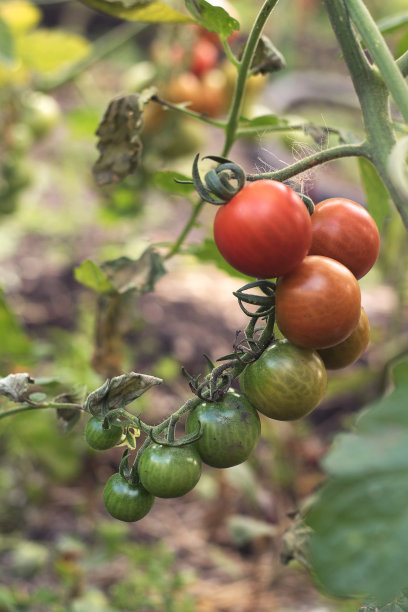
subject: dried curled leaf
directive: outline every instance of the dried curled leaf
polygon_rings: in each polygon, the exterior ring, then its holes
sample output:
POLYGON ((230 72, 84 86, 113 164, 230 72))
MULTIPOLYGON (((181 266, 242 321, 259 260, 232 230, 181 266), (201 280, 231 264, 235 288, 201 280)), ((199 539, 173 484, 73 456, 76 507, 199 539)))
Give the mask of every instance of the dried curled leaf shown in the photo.
POLYGON ((153 376, 133 372, 110 379, 107 379, 103 385, 91 393, 87 398, 84 405, 85 410, 89 411, 93 415, 102 418, 111 410, 125 407, 153 386, 161 384, 162 379, 153 376))
POLYGON ((111 101, 96 132, 99 139, 97 147, 100 152, 100 156, 94 165, 93 172, 97 184, 101 186, 118 182, 136 170, 140 162, 142 143, 140 137, 143 126, 143 107, 156 93, 156 88, 150 88, 139 93, 121 96, 111 101))
POLYGON ((278 71, 286 67, 286 63, 284 57, 266 35, 262 35, 259 40, 254 56, 251 67, 253 74, 266 74, 278 71))
POLYGON ((19 373, 17 374, 11 374, 6 377, 0 379, 0 395, 8 398, 17 403, 24 402, 28 394, 29 386, 35 382, 28 373, 19 373))

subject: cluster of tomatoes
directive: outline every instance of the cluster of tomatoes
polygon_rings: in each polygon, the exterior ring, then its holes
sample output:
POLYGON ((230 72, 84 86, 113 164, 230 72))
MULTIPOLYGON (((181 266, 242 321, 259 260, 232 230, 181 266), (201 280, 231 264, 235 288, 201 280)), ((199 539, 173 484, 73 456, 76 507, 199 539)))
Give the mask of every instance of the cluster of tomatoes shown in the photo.
POLYGON ((218 249, 225 259, 240 272, 259 278, 277 278, 275 301, 276 324, 284 337, 267 348, 258 360, 247 366, 240 378, 241 387, 253 406, 268 417, 281 420, 297 419, 307 414, 319 404, 325 392, 327 379, 326 369, 343 368, 355 362, 366 349, 369 339, 369 323, 361 304, 361 295, 358 280, 370 270, 379 255, 380 237, 376 224, 365 208, 354 202, 343 198, 333 198, 318 203, 311 216, 301 198, 288 186, 272 180, 260 180, 247 185, 217 211, 214 223, 214 236, 218 249))
MULTIPOLYGON (((186 433, 194 433, 201 429, 201 437, 195 443, 178 446, 152 443, 143 451, 138 464, 138 482, 133 483, 119 473, 114 474, 106 483, 104 491, 104 505, 113 518, 128 522, 140 520, 150 511, 156 498, 175 498, 186 494, 194 488, 201 476, 202 463, 218 468, 228 468, 243 462, 248 458, 255 446, 260 435, 260 419, 257 411, 243 394, 230 390, 220 402, 203 402, 191 411, 186 422, 186 433)), ((112 447, 119 443, 123 436, 122 426, 111 425, 109 429, 105 429, 101 420, 91 417, 86 426, 85 433, 86 440, 91 447, 97 450, 104 450, 112 447)))
POLYGON ((221 67, 221 62, 223 54, 218 38, 214 36, 209 32, 198 27, 194 31, 194 40, 188 55, 188 63, 184 66, 184 58, 187 51, 181 46, 173 45, 171 52, 173 60, 173 66, 180 66, 181 70, 171 78, 165 87, 164 96, 168 101, 175 103, 189 102, 189 109, 213 117, 217 116, 224 110, 227 103, 226 96, 226 77, 221 67))
MULTIPOLYGON (((229 390, 220 401, 203 401, 189 413, 185 427, 187 435, 201 431, 199 439, 184 445, 152 442, 142 453, 138 462, 136 482, 116 473, 107 481, 104 491, 104 506, 113 517, 123 521, 135 521, 144 517, 152 508, 155 498, 170 498, 182 496, 192 490, 199 480, 203 463, 216 468, 228 468, 245 461, 256 446, 260 433, 260 413, 277 420, 295 420, 311 412, 320 402, 325 394, 327 382, 326 368, 342 368, 356 361, 365 349, 369 340, 369 323, 361 304, 361 296, 358 280, 368 272, 377 259, 380 243, 379 234, 374 220, 362 206, 343 198, 325 200, 317 204, 311 216, 300 197, 286 185, 272 180, 260 180, 248 184, 217 211, 214 224, 215 241, 223 257, 239 271, 257 278, 277 278, 275 300, 276 323, 284 338, 276 340, 254 361, 246 366, 240 377, 241 392, 229 390)), ((84 431, 88 444, 99 451, 120 443, 123 436, 122 426, 116 424, 105 430, 102 421, 92 416, 84 431)))

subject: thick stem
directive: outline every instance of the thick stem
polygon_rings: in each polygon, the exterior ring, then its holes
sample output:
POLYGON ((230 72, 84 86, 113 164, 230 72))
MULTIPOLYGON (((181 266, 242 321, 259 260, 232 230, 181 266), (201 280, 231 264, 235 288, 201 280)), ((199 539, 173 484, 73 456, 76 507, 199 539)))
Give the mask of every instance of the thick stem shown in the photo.
POLYGON ((341 158, 356 156, 362 156, 366 157, 368 153, 366 143, 360 144, 349 144, 339 145, 335 147, 317 152, 298 161, 284 168, 272 172, 257 174, 247 174, 247 181, 253 181, 261 179, 271 179, 279 181, 284 181, 289 179, 316 166, 341 158))
POLYGON ((270 14, 277 3, 278 0, 266 0, 257 17, 248 38, 239 67, 238 76, 226 128, 226 136, 222 156, 227 155, 234 141, 239 121, 239 115, 242 104, 245 87, 253 57, 264 26, 270 14))
POLYGON ((352 20, 360 33, 366 46, 377 66, 387 87, 406 122, 408 122, 408 84, 406 83, 399 67, 396 63, 383 37, 374 20, 362 0, 345 0, 345 4, 352 20))
MULTIPOLYGON (((367 141, 365 149, 366 156, 375 166, 398 210, 405 225, 408 230, 408 205, 396 188, 389 174, 389 156, 396 143, 389 107, 388 90, 384 83, 383 76, 377 70, 369 65, 365 56, 350 24, 350 17, 345 5, 345 0, 325 0, 326 7, 334 30, 342 50, 344 59, 348 67, 361 107, 365 129, 367 134, 367 141)), ((379 53, 381 66, 384 59, 381 44, 376 52, 377 60, 379 53)), ((348 0, 348 4, 354 7, 353 15, 358 12, 355 4, 348 0)), ((387 72, 388 60, 385 60, 387 79, 393 81, 387 72)), ((360 22, 364 21, 362 17, 364 13, 360 14, 360 22)), ((398 82, 403 78, 399 73, 398 82)), ((395 71, 391 70, 391 75, 395 75, 395 71)), ((364 24, 359 22, 362 30, 364 24)), ((394 82, 390 84, 395 88, 394 82)), ((405 103, 408 104, 408 96, 405 103)))

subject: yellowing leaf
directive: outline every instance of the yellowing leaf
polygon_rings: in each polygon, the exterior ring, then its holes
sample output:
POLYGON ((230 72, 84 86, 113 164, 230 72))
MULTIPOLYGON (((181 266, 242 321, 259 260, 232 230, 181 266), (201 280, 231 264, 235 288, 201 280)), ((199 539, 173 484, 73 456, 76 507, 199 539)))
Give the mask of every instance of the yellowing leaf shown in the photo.
POLYGON ((24 65, 32 70, 43 73, 48 74, 63 70, 86 57, 90 53, 91 45, 83 38, 75 34, 58 30, 38 29, 17 40, 17 48, 18 54, 24 65))
POLYGON ((31 3, 24 0, 11 0, 4 2, 0 2, 0 15, 14 33, 19 34, 27 31, 35 27, 39 22, 41 18, 41 13, 39 9, 31 3))
POLYGON ((192 18, 176 10, 164 3, 159 1, 154 1, 139 7, 128 7, 119 2, 108 2, 105 0, 80 0, 86 5, 94 9, 116 17, 132 21, 136 21, 154 23, 162 23, 166 22, 179 23, 191 23, 195 21, 192 18))

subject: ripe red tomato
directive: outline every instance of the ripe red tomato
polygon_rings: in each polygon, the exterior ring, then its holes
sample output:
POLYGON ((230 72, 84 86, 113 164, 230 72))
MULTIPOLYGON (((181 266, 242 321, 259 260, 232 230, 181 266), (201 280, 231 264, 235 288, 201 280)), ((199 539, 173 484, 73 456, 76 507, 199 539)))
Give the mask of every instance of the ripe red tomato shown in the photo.
POLYGON ((368 345, 370 337, 370 326, 368 318, 362 307, 359 323, 351 335, 342 342, 332 347, 319 350, 318 352, 324 363, 326 368, 331 369, 339 369, 344 368, 354 363, 364 352, 368 345))
POLYGON ((318 203, 311 218, 312 224, 312 243, 309 251, 309 255, 321 255, 335 259, 351 270, 357 279, 363 277, 373 266, 379 254, 380 238, 376 224, 368 212, 360 205, 350 200, 342 198, 332 198, 318 203))
POLYGON ((199 77, 216 66, 218 62, 218 48, 213 42, 203 37, 195 42, 192 48, 190 70, 199 77))
POLYGON ((323 256, 307 256, 296 269, 278 280, 276 292, 276 322, 283 335, 296 345, 315 349, 326 348, 338 344, 347 338, 354 330, 359 322, 361 311, 361 297, 359 285, 353 274, 343 265, 337 261, 323 256))
POLYGON ((244 274, 258 278, 274 278, 292 271, 307 254, 311 243, 311 220, 305 205, 299 196, 288 185, 272 180, 258 180, 243 187, 229 202, 219 207, 214 220, 214 238, 218 249, 223 257, 236 269, 244 274))

